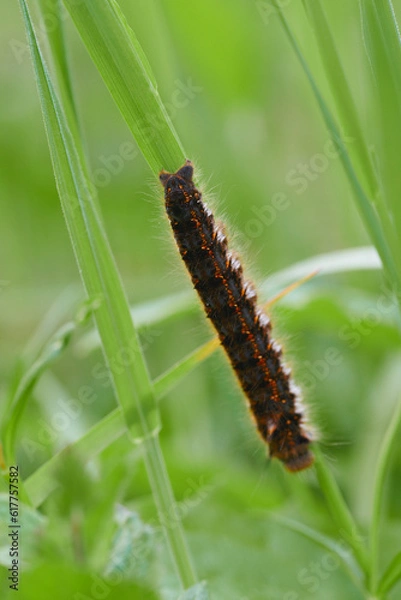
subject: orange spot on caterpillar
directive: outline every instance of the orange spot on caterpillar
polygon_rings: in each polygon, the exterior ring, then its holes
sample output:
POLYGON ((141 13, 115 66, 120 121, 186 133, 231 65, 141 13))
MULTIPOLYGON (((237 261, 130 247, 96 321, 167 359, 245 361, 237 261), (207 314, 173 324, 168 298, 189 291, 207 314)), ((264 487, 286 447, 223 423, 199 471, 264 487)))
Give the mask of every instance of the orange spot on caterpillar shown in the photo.
POLYGON ((296 472, 308 467, 315 461, 310 449, 311 437, 304 427, 297 389, 292 382, 290 370, 282 363, 281 348, 271 337, 271 321, 257 304, 257 297, 252 285, 244 280, 240 261, 228 250, 226 236, 216 224, 213 215, 203 203, 201 193, 195 187, 193 181, 193 164, 187 161, 176 173, 160 172, 160 180, 164 187, 166 209, 179 251, 202 302, 207 316, 213 324, 246 396, 258 430, 262 438, 269 446, 270 456, 280 459, 289 471, 296 472))

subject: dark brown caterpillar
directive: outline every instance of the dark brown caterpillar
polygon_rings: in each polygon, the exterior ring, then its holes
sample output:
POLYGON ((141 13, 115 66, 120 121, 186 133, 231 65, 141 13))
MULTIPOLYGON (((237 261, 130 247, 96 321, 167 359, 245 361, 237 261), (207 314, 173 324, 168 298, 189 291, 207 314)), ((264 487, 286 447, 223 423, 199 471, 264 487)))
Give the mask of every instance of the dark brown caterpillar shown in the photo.
POLYGON ((281 359, 281 350, 271 337, 271 326, 269 318, 257 305, 253 287, 243 279, 241 264, 235 256, 227 250, 227 238, 216 225, 212 214, 202 201, 200 192, 196 189, 192 180, 194 167, 189 160, 174 175, 163 171, 159 175, 165 190, 165 205, 177 245, 206 311, 216 330, 246 395, 260 434, 269 446, 270 456, 279 458, 290 471, 299 471, 310 466, 314 459, 309 447, 311 440, 310 434, 303 427, 303 417, 299 405, 299 392, 292 382, 289 369, 284 366, 281 359))

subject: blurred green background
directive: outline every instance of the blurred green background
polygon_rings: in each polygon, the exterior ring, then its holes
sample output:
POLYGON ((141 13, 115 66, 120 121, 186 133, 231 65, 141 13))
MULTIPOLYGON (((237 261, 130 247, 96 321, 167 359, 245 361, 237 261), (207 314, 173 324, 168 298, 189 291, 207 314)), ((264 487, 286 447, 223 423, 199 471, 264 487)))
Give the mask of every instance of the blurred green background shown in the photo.
MULTIPOLYGON (((330 154, 329 137, 310 89, 269 2, 224 1, 124 2, 120 3, 153 68, 163 98, 188 154, 200 170, 210 204, 226 223, 232 244, 241 250, 247 272, 257 283, 274 272, 315 254, 368 244, 339 160, 330 154)), ((311 471, 294 477, 284 473, 280 464, 266 463, 266 450, 255 433, 241 394, 222 352, 204 362, 162 402, 162 447, 200 579, 209 579, 212 598, 300 600, 306 598, 363 598, 333 557, 275 520, 276 514, 291 517, 339 538, 311 471)), ((378 271, 321 277, 274 307, 277 333, 301 382, 310 372, 319 373, 307 392, 307 403, 332 469, 363 529, 367 526, 371 505, 374 461, 400 389, 400 336, 394 313, 377 307, 383 292, 378 271), (336 348, 341 358, 327 370, 322 361, 328 348, 336 348)), ((31 63, 17 2, 0 7, 1 78, 0 271, 0 392, 4 396, 17 359, 51 306, 70 306, 70 317, 84 295, 55 187, 31 63)), ((124 529, 116 502, 133 512, 127 518, 138 538, 150 537, 150 551, 142 554, 125 582, 110 585, 106 597, 175 598, 173 575, 159 535, 143 523, 154 523, 155 513, 139 450, 121 438, 86 467, 74 456, 59 477, 64 486, 41 506, 41 515, 27 516, 20 598, 75 598, 78 591, 94 599, 92 573, 104 574, 116 548, 116 538, 124 529)), ((66 14, 67 43, 79 113, 109 239, 132 305, 192 288, 174 246, 163 209, 162 194, 66 14)), ((21 444, 18 462, 24 478, 65 444, 76 439, 116 405, 112 393, 90 374, 101 359, 100 351, 82 356, 79 333, 60 361, 43 376, 30 401, 19 434, 21 444), (96 389, 96 400, 56 438, 49 440, 43 432, 53 413, 89 382, 96 389)), ((374 135, 375 124, 369 116, 371 88, 356 2, 339 1, 326 7, 368 137, 374 135)), ((151 374, 154 378, 212 335, 200 308, 195 313, 146 330, 142 337, 151 374)), ((401 473, 401 456, 398 452, 387 488, 387 513, 382 529, 383 563, 394 554, 401 535, 398 480, 401 473)), ((308 24, 296 1, 285 8, 309 61, 317 72, 321 70, 308 24)), ((0 576, 6 592, 5 568, 1 566, 0 576)))

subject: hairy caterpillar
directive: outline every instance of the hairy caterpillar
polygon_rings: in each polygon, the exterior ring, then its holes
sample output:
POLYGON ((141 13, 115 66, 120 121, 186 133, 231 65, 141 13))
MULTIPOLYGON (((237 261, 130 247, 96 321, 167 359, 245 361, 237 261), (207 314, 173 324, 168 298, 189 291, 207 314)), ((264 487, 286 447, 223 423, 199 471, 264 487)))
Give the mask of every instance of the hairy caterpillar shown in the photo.
POLYGON ((310 450, 311 437, 304 427, 302 410, 299 403, 299 391, 292 381, 290 371, 282 362, 280 346, 272 339, 270 318, 257 305, 256 294, 251 284, 244 280, 241 265, 237 257, 228 250, 226 236, 216 224, 212 214, 202 201, 202 196, 193 183, 193 164, 187 160, 185 165, 173 174, 164 171, 160 172, 160 180, 164 187, 166 209, 178 248, 205 309, 206 314, 213 324, 248 400, 260 435, 269 446, 270 456, 280 459, 289 471, 299 471, 308 467, 313 463, 314 457, 310 450))

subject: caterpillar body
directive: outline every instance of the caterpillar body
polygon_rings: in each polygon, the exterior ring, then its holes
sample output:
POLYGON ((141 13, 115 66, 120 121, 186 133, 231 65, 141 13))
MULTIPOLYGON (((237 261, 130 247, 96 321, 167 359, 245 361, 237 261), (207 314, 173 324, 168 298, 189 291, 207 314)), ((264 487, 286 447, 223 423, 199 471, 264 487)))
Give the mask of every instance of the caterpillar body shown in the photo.
POLYGON ((290 371, 282 361, 282 349, 272 338, 270 319, 257 304, 257 297, 252 285, 244 279, 242 267, 237 257, 229 250, 226 236, 215 222, 213 215, 203 202, 201 193, 193 184, 193 164, 187 161, 176 173, 160 172, 160 180, 164 188, 166 210, 179 251, 202 302, 207 316, 212 322, 244 392, 249 401, 249 406, 261 437, 269 446, 270 456, 280 459, 289 471, 300 471, 310 466, 314 459, 310 446, 312 439, 305 427, 298 389, 293 383, 290 371))

